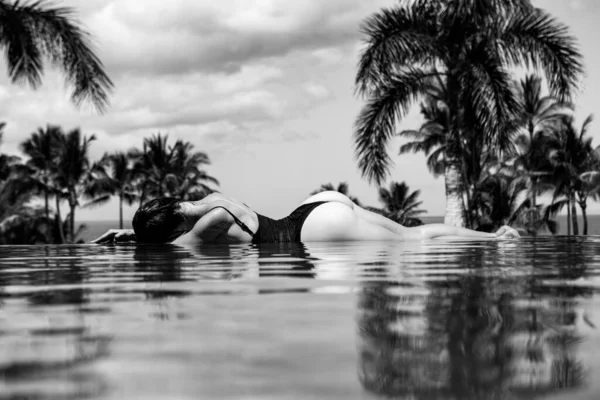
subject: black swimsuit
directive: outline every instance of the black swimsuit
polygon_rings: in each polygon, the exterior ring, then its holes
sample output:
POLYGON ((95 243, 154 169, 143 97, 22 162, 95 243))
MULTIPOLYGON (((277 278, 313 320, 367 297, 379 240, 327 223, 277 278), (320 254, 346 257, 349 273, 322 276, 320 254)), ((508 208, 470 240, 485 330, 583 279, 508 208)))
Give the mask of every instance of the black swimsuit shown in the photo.
POLYGON ((274 220, 270 218, 261 215, 257 213, 259 225, 257 231, 253 233, 245 224, 225 207, 217 206, 224 209, 231 214, 236 224, 245 232, 252 236, 252 243, 256 244, 265 243, 297 243, 301 242, 301 231, 304 223, 309 214, 317 207, 327 202, 315 202, 302 205, 297 208, 288 216, 278 220, 274 220))

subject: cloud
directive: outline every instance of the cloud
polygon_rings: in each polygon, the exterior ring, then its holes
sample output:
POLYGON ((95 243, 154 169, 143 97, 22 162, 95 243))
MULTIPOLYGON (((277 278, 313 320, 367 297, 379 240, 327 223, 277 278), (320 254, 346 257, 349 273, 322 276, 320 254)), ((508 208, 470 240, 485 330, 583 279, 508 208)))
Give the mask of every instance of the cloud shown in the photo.
MULTIPOLYGON (((115 71, 126 74, 179 74, 194 71, 235 71, 248 62, 280 57, 299 50, 318 50, 322 48, 332 48, 355 41, 359 37, 358 24, 375 6, 359 0, 305 0, 301 2, 293 2, 285 0, 260 0, 249 2, 245 0, 223 0, 216 2, 200 2, 193 0, 172 0, 168 2, 155 0, 121 0, 108 2, 99 11, 84 19, 91 32, 101 33, 101 45, 105 62, 115 71)), ((379 0, 383 5, 391 2, 379 0)))
POLYGON ((568 3, 569 7, 574 10, 580 10, 584 5, 585 1, 583 0, 569 0, 568 3))
POLYGON ((328 98, 331 94, 331 92, 325 87, 321 85, 317 84, 313 82, 308 83, 304 85, 304 90, 311 96, 317 99, 322 100, 328 98))
MULTIPOLYGON (((290 2, 283 0, 222 0, 217 2, 138 0, 90 0, 85 2, 65 0, 60 4, 73 7, 86 30, 90 31, 98 52, 115 84, 108 113, 101 115, 75 108, 70 101, 62 74, 50 68, 46 71, 42 87, 35 91, 28 87, 11 85, 5 74, 0 76, 0 104, 7 126, 3 149, 16 149, 23 138, 38 127, 48 123, 61 125, 66 129, 80 127, 86 132, 98 134, 97 150, 108 151, 109 145, 130 146, 152 133, 160 131, 218 148, 270 141, 291 141, 307 138, 312 130, 289 125, 307 119, 310 111, 332 98, 334 92, 324 77, 354 61, 359 21, 380 6, 357 0, 342 0, 290 2), (110 140, 104 145, 102 138, 118 138, 118 143, 110 140)), ((377 0, 387 5, 392 0, 377 0)))

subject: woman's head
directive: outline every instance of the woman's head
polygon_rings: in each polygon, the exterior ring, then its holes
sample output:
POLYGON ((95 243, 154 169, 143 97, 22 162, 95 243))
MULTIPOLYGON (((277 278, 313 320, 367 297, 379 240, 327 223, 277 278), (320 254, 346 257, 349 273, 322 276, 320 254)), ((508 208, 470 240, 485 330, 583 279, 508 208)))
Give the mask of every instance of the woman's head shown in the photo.
POLYGON ((136 235, 136 241, 143 243, 168 243, 180 236, 184 231, 186 219, 182 209, 180 200, 175 198, 158 198, 149 201, 140 207, 134 215, 132 224, 136 235))

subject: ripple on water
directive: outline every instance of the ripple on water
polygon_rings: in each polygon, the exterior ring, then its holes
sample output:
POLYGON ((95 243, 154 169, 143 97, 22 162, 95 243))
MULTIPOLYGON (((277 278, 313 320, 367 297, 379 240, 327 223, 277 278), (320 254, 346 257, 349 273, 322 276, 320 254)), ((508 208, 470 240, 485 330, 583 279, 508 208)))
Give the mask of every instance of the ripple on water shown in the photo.
POLYGON ((562 396, 566 398, 593 398, 600 389, 600 362, 595 355, 600 344, 598 291, 600 287, 600 238, 549 237, 510 242, 354 243, 207 246, 189 249, 172 246, 92 245, 0 247, 0 377, 0 398, 64 399, 69 398, 273 398, 363 399, 380 397, 477 399, 502 397, 562 396))

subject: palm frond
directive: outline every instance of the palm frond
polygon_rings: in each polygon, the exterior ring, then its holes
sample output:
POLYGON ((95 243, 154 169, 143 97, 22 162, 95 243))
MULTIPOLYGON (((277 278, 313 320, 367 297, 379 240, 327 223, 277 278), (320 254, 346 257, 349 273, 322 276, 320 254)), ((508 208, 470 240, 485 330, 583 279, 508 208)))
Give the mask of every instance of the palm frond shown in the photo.
POLYGON ((39 86, 43 72, 42 57, 48 57, 52 63, 60 67, 65 73, 67 82, 72 88, 71 98, 75 104, 80 105, 89 99, 99 111, 103 112, 108 104, 108 95, 114 85, 106 72, 102 63, 94 51, 89 34, 82 29, 74 18, 74 14, 71 8, 54 6, 48 1, 43 0, 23 4, 18 1, 9 6, 3 1, 0 15, 0 24, 2 31, 0 38, 0 46, 5 46, 10 78, 15 82, 27 80, 33 88, 39 86))
POLYGON ((586 134, 592 122, 593 122, 594 116, 595 115, 591 114, 587 116, 582 125, 579 137, 580 140, 582 140, 586 134))
POLYGON ((388 75, 392 73, 396 65, 417 63, 418 64, 432 65, 435 55, 441 55, 435 33, 435 27, 428 11, 431 7, 424 0, 416 0, 415 4, 405 7, 384 8, 366 19, 361 25, 360 30, 367 38, 366 43, 359 60, 358 69, 355 81, 357 93, 366 96, 370 95, 373 88, 377 87, 385 82, 388 75))
POLYGON ((573 116, 573 106, 570 104, 557 102, 552 96, 547 98, 555 101, 543 109, 541 105, 539 112, 536 114, 537 116, 538 123, 544 124, 545 123, 551 123, 555 120, 565 117, 573 116))
POLYGON ((570 34, 567 26, 561 23, 542 9, 537 8, 528 13, 516 13, 512 15, 506 24, 502 26, 498 39, 499 49, 505 61, 513 65, 523 65, 544 71, 552 94, 561 102, 570 101, 573 92, 578 86, 579 80, 583 73, 582 57, 575 38, 570 34))
POLYGON ((487 142, 504 149, 511 140, 512 130, 510 125, 514 120, 513 116, 522 112, 521 107, 512 88, 512 80, 508 72, 494 55, 489 52, 491 45, 484 40, 480 45, 473 49, 468 56, 469 69, 465 69, 466 75, 462 75, 462 86, 470 89, 461 91, 461 101, 473 107, 479 127, 484 129, 487 142))
POLYGON ((355 151, 362 174, 370 181, 374 181, 378 185, 382 182, 384 177, 388 174, 391 161, 386 149, 387 144, 393 134, 396 121, 404 116, 412 103, 416 102, 419 97, 424 94, 432 75, 431 71, 410 68, 400 73, 394 75, 368 102, 359 115, 355 124, 355 151))

